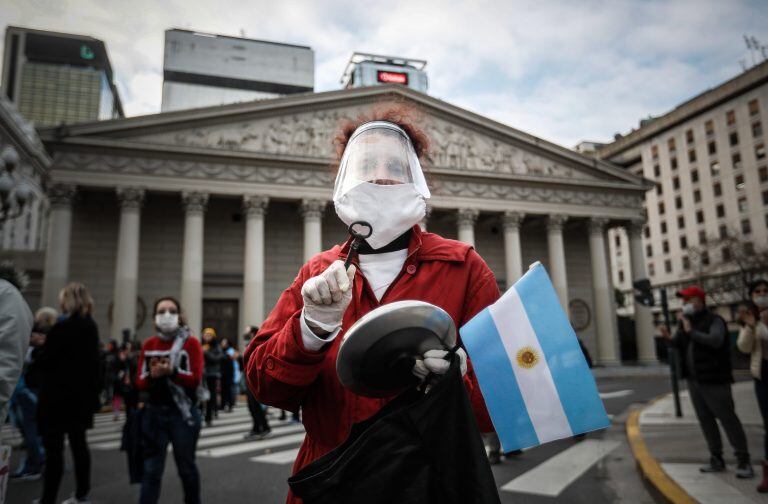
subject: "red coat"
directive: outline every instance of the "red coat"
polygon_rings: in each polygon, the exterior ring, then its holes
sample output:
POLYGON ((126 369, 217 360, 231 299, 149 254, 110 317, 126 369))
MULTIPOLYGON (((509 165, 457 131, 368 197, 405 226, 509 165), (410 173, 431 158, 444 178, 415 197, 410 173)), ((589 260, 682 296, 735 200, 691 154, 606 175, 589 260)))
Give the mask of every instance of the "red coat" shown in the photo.
MULTIPOLYGON (((301 289, 306 280, 321 273, 335 260, 346 258, 350 242, 314 256, 300 271, 293 283, 286 289, 246 350, 244 356, 248 385, 259 402, 295 412, 301 406, 307 434, 293 467, 294 473, 342 443, 347 437, 352 425, 373 416, 389 399, 362 398, 341 386, 336 373, 336 356, 345 331, 364 315, 382 304, 402 300, 421 300, 440 306, 452 317, 459 328, 477 313, 499 298, 499 290, 492 272, 471 246, 430 233, 424 233, 415 225, 406 260, 401 271, 379 302, 359 269, 353 284, 353 298, 344 316, 341 333, 330 343, 317 352, 309 351, 303 347, 299 319, 303 304, 301 289)), ((465 382, 481 430, 488 432, 493 429, 470 362, 465 382)), ((301 503, 298 499, 289 494, 288 503, 301 503)))

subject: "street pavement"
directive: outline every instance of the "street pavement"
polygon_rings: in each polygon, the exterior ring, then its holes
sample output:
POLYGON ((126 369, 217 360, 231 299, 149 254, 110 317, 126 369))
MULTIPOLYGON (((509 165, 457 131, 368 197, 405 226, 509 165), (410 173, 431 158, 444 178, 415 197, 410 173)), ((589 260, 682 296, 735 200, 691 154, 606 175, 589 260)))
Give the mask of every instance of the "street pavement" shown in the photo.
POLYGON ((732 389, 737 412, 747 435, 751 458, 757 475, 755 479, 745 480, 737 479, 734 474, 736 461, 725 434, 721 429, 726 462, 728 469, 724 474, 701 474, 698 468, 708 460, 708 450, 693 410, 687 390, 682 390, 680 395, 682 418, 675 417, 674 403, 671 395, 666 396, 643 409, 639 417, 640 434, 650 454, 661 466, 662 470, 694 500, 703 504, 727 503, 732 504, 768 503, 768 494, 758 494, 755 490, 762 472, 760 465, 763 443, 763 423, 756 400, 752 381, 748 379, 735 384, 732 389))
MULTIPOLYGON (((669 379, 662 376, 646 376, 639 373, 618 373, 614 371, 606 377, 597 376, 598 385, 607 411, 612 419, 612 426, 604 431, 590 434, 583 441, 563 440, 527 450, 520 455, 508 457, 492 468, 503 503, 524 502, 560 502, 592 504, 596 502, 634 503, 653 502, 637 471, 624 431, 624 422, 631 406, 648 401, 669 390, 669 379)), ((276 420, 277 412, 270 408, 272 435, 264 440, 246 441, 242 437, 250 429, 250 416, 242 403, 231 413, 221 412, 212 427, 204 427, 198 445, 197 460, 201 475, 203 502, 244 502, 283 503, 287 489, 286 480, 304 434, 301 424, 276 420)), ((139 485, 129 485, 125 455, 118 450, 122 420, 114 423, 110 414, 97 415, 95 428, 88 433, 92 457, 92 498, 94 502, 115 504, 138 502, 139 485)), ((161 503, 181 502, 182 491, 173 460, 169 453, 164 477, 161 503)), ((8 504, 27 503, 39 496, 42 483, 36 482, 9 482, 8 504)), ((69 461, 60 492, 61 501, 73 491, 73 474, 69 461)), ((3 442, 14 445, 21 442, 17 432, 7 424, 3 429, 3 442)), ((12 457, 14 467, 18 462, 21 450, 16 448, 12 457)))

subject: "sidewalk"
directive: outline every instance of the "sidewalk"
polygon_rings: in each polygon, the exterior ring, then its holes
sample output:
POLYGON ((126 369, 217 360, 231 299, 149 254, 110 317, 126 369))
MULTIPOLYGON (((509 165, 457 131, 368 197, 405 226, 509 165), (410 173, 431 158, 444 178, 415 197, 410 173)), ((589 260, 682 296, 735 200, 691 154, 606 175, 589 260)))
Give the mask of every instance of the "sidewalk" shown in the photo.
POLYGON ((706 475, 699 473, 698 467, 708 460, 709 454, 686 389, 680 392, 683 418, 675 418, 673 397, 670 393, 629 417, 627 430, 634 453, 641 470, 652 485, 671 502, 727 503, 731 504, 768 503, 768 494, 758 494, 755 489, 762 472, 761 463, 763 444, 763 426, 753 389, 753 381, 743 381, 733 385, 733 393, 737 411, 747 433, 748 443, 757 476, 750 480, 739 480, 734 476, 735 459, 724 432, 722 433, 728 472, 706 475))
POLYGON ((647 365, 633 365, 601 366, 596 366, 591 370, 595 378, 616 378, 639 377, 666 377, 670 376, 669 366, 665 364, 651 364, 647 365))

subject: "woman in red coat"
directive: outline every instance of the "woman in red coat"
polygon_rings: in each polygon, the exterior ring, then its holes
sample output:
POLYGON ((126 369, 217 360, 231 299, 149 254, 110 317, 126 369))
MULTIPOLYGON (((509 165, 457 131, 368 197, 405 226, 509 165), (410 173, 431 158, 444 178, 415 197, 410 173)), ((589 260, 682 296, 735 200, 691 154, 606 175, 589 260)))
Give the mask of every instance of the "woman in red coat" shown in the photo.
MULTIPOLYGON (((318 254, 302 267, 293 283, 285 290, 244 354, 248 383, 257 401, 294 412, 301 408, 307 434, 293 467, 294 473, 339 445, 346 439, 353 424, 371 417, 392 398, 378 399, 359 396, 342 387, 336 375, 336 358, 344 332, 363 316, 380 305, 401 300, 422 300, 444 308, 458 328, 500 296, 493 273, 470 245, 421 231, 418 224, 424 216, 429 191, 418 161, 427 150, 428 140, 409 118, 408 110, 401 107, 374 112, 370 117, 344 127, 336 140, 341 159, 334 192, 334 202, 338 216, 348 225, 357 220, 370 222, 374 232, 360 248, 359 255, 345 272, 343 264, 350 249, 350 241, 318 254)), ((474 374, 463 350, 459 350, 465 384, 482 431, 493 430, 474 374)), ((439 351, 429 351, 414 367, 413 373, 422 378, 430 372, 446 373, 448 365, 439 351)), ((289 494, 288 503, 297 503, 301 501, 289 494)))

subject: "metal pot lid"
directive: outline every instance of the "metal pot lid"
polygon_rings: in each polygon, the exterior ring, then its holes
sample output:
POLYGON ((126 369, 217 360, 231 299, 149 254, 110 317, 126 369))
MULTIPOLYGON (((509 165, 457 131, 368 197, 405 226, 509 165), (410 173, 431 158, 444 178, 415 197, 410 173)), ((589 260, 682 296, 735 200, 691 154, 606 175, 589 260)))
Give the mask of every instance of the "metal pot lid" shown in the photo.
POLYGON ((423 301, 408 300, 390 303, 379 307, 359 319, 345 334, 339 349, 336 366, 339 379, 346 388, 359 395, 370 397, 385 397, 395 395, 420 383, 411 371, 417 357, 432 349, 449 350, 455 346, 457 338, 456 327, 450 315, 441 308, 423 301))

